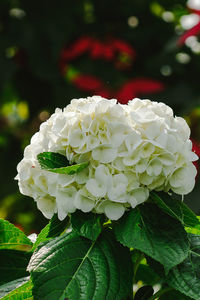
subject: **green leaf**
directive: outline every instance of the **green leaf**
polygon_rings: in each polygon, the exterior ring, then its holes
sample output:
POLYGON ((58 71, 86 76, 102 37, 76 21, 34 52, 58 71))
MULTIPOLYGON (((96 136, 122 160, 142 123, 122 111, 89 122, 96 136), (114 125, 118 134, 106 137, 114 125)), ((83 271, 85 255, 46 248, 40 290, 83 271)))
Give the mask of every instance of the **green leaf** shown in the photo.
POLYGON ((173 289, 174 290, 169 291, 165 293, 159 297, 159 300, 189 300, 193 299, 181 293, 180 292, 173 289))
POLYGON ((1 219, 0 220, 0 249, 6 249, 25 250, 29 251, 32 247, 32 243, 22 231, 14 226, 14 225, 5 220, 1 219))
MULTIPOLYGON (((185 227, 186 232, 198 235, 200 235, 200 223, 198 224, 191 228, 192 227, 185 227)), ((200 219, 200 217, 198 216, 197 217, 199 221, 200 219)))
POLYGON ((6 249, 2 249, 1 251, 0 249, 0 284, 3 284, 21 277, 28 276, 29 274, 26 270, 27 267, 32 254, 31 252, 27 252, 15 250, 6 249))
POLYGON ((2 298, 2 300, 33 300, 32 289, 32 285, 31 281, 29 281, 25 283, 11 292, 7 294, 7 295, 2 298))
POLYGON ((139 289, 136 293, 134 299, 135 300, 147 300, 153 295, 154 291, 152 287, 153 286, 148 285, 146 286, 144 286, 139 289))
POLYGON ((57 214, 54 214, 50 221, 42 230, 38 236, 36 241, 33 246, 32 250, 34 251, 39 245, 39 244, 52 238, 60 235, 64 230, 68 228, 69 222, 69 217, 67 217, 62 221, 59 220, 57 216, 57 214))
POLYGON ((186 232, 180 222, 161 211, 155 204, 148 203, 143 204, 134 209, 132 209, 121 218, 114 226, 114 231, 119 242, 128 247, 136 248, 164 265, 165 271, 168 272, 173 267, 180 263, 187 257, 189 250, 189 245, 186 232))
POLYGON ((96 240, 102 230, 102 226, 105 221, 105 216, 101 214, 88 213, 84 213, 79 210, 77 211, 71 215, 71 221, 72 227, 78 234, 82 236, 90 239, 94 241, 95 240, 96 240))
POLYGON ((88 162, 84 162, 82 163, 73 165, 65 167, 49 169, 46 170, 54 173, 63 174, 73 175, 73 174, 81 172, 82 170, 86 168, 89 164, 88 162))
POLYGON ((42 169, 46 169, 59 168, 64 167, 69 165, 69 162, 67 158, 63 155, 59 153, 51 152, 45 152, 38 154, 37 157, 38 160, 42 169))
POLYGON ((160 279, 156 272, 149 266, 148 265, 140 264, 137 271, 135 279, 135 282, 141 281, 145 284, 148 285, 152 285, 152 286, 158 283, 160 283, 161 280, 160 279))
POLYGON ((166 193, 157 193, 151 192, 150 195, 151 200, 162 210, 174 218, 180 221, 184 226, 193 227, 198 224, 200 225, 200 223, 196 215, 180 200, 172 198, 171 196, 166 193))
POLYGON ((20 278, 9 282, 5 284, 0 286, 0 298, 1 298, 9 293, 15 289, 19 287, 25 283, 29 281, 30 277, 31 276, 27 276, 27 277, 20 278))
POLYGON ((70 233, 65 234, 52 240, 33 254, 28 268, 30 272, 34 287, 33 290, 34 300, 60 300, 66 298, 72 300, 80 299, 81 300, 90 299, 97 300, 102 299, 117 300, 126 299, 127 295, 132 292, 132 264, 129 250, 118 243, 114 238, 111 232, 107 231, 101 234, 96 241, 92 241, 79 236, 74 231, 70 233))
POLYGON ((85 162, 69 166, 69 162, 65 156, 59 153, 51 152, 44 152, 37 155, 37 158, 40 164, 41 168, 54 173, 65 174, 71 175, 79 172, 86 168, 88 166, 89 162, 85 162))
POLYGON ((166 278, 166 282, 172 287, 176 289, 187 296, 188 296, 194 299, 199 300, 200 298, 200 236, 198 235, 189 234, 190 245, 190 249, 188 257, 180 264, 171 270, 166 278))

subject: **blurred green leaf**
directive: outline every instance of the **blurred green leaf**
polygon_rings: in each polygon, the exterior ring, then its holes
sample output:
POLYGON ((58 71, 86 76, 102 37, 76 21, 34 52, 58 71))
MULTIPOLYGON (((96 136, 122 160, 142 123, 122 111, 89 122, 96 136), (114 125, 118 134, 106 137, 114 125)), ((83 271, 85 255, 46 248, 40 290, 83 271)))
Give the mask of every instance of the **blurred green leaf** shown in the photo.
POLYGON ((30 280, 19 287, 9 293, 2 298, 2 300, 33 300, 32 291, 32 284, 30 280))
POLYGON ((29 281, 30 277, 31 276, 26 276, 28 277, 24 277, 14 280, 13 280, 7 283, 0 286, 0 299, 8 294, 12 291, 19 287, 28 281, 29 281))
POLYGON ((5 220, 1 219, 0 220, 0 249, 8 249, 23 250, 27 251, 31 249, 32 247, 32 243, 21 230, 16 227, 12 224, 5 220))
POLYGON ((5 249, 1 250, 0 251, 0 262, 1 260, 0 269, 0 284, 3 284, 16 279, 27 276, 30 274, 26 271, 28 264, 32 254, 32 252, 27 252, 15 250, 5 249))

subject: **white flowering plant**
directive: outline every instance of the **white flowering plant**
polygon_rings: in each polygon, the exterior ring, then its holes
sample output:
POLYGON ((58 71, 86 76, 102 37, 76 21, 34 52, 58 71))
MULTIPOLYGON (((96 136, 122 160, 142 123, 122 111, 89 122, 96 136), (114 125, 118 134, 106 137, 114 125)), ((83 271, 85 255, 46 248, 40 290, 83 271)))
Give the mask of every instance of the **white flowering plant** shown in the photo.
POLYGON ((81 299, 85 300, 162 299, 200 299, 200 220, 175 194, 183 196, 191 192, 194 187, 197 172, 193 162, 199 158, 192 150, 189 127, 183 118, 175 117, 171 108, 164 104, 147 100, 133 99, 126 105, 118 104, 116 99, 107 100, 97 95, 83 99, 73 99, 64 110, 56 109, 55 113, 40 126, 40 130, 32 137, 30 145, 25 148, 24 157, 17 167, 17 176, 20 192, 34 199, 38 208, 46 218, 50 219, 49 223, 38 235, 36 241, 32 241, 6 220, 0 220, 0 252, 3 265, 0 269, 4 271, 0 277, 0 298, 5 299, 44 299, 48 300, 81 299))

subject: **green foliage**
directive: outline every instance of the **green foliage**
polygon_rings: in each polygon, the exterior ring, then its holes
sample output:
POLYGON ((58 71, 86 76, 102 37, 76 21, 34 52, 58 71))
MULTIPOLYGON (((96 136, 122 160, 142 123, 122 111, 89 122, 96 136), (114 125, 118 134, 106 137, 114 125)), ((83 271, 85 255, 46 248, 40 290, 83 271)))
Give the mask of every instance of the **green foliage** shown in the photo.
POLYGON ((181 262, 187 257, 189 249, 189 245, 186 233, 181 223, 163 212, 153 204, 147 203, 131 210, 122 217, 115 225, 114 230, 117 240, 121 242, 124 246, 136 248, 164 265, 166 272, 181 262))
POLYGON ((186 259, 180 264, 171 270, 168 275, 166 279, 167 283, 172 287, 184 294, 194 299, 199 300, 200 298, 200 243, 200 236, 191 234, 189 235, 190 245, 190 250, 188 255, 186 259))
POLYGON ((25 250, 30 250, 32 247, 32 243, 21 230, 17 228, 12 224, 5 220, 0 219, 0 249, 6 249, 25 250))
POLYGON ((4 250, 0 250, 0 262, 1 260, 0 269, 0 284, 3 284, 13 280, 16 279, 23 277, 30 275, 29 274, 26 270, 27 267, 32 254, 31 252, 27 252, 15 250, 7 249, 2 249, 4 250))
POLYGON ((37 158, 38 160, 42 169, 47 169, 59 168, 64 167, 69 165, 69 161, 67 160, 66 156, 63 155, 59 153, 51 152, 44 152, 39 154, 38 153, 37 158))
POLYGON ((34 299, 46 299, 51 300, 68 298, 69 299, 117 299, 119 300, 125 298, 131 291, 132 274, 131 265, 131 260, 129 251, 114 240, 114 238, 110 232, 105 232, 95 241, 91 241, 81 237, 73 233, 63 235, 54 239, 34 253, 29 264, 29 269, 33 283, 33 291, 34 299))
POLYGON ((2 300, 33 300, 32 291, 32 285, 31 281, 29 281, 25 283, 9 293, 2 298, 2 300))
POLYGON ((160 295, 159 300, 189 300, 193 299, 183 294, 178 291, 171 289, 173 290, 170 290, 161 296, 160 295))
POLYGON ((4 296, 5 296, 22 285, 27 282, 29 281, 30 277, 31 276, 26 276, 28 277, 24 277, 14 280, 13 280, 5 284, 1 285, 0 294, 0 299, 4 296))
POLYGON ((4 299, 22 300, 35 299, 62 300, 109 299, 113 300, 132 299, 132 283, 142 282, 143 286, 135 293, 134 300, 172 299, 188 300, 193 299, 198 300, 200 296, 200 235, 187 234, 182 225, 188 224, 187 230, 193 230, 199 232, 199 218, 194 216, 189 209, 178 202, 170 202, 169 197, 153 194, 150 201, 130 210, 119 221, 105 223, 105 216, 91 213, 76 212, 62 221, 58 220, 57 213, 53 216, 48 225, 42 230, 33 246, 27 237, 13 225, 6 221, 1 220, 1 240, 0 259, 1 263, 0 268, 0 296, 4 299), (154 284, 161 284, 161 289, 153 295, 153 288, 154 284), (72 232, 65 232, 71 223, 72 232), (32 251, 25 251, 21 249, 30 250, 32 246, 32 251))
POLYGON ((173 217, 181 222, 184 226, 193 227, 197 225, 200 225, 200 223, 196 215, 180 200, 172 198, 171 196, 164 192, 158 193, 151 192, 150 197, 150 198, 159 208, 172 217, 173 217))
POLYGON ((50 169, 46 170, 54 173, 63 174, 73 175, 73 174, 81 172, 81 171, 87 167, 89 163, 88 162, 84 162, 79 164, 78 164, 60 168, 59 168, 50 169))
POLYGON ((102 226, 105 220, 105 216, 103 214, 85 213, 84 213, 80 211, 77 211, 71 215, 71 220, 72 228, 81 236, 85 237, 94 241, 97 239, 102 230, 102 226))
MULTIPOLYGON (((191 228, 192 227, 187 227, 185 228, 186 232, 198 235, 200 235, 200 224, 199 224, 195 225, 195 226, 191 228)), ((199 221, 200 219, 200 217, 198 216, 197 217, 199 221)))
POLYGON ((40 164, 41 168, 54 173, 62 174, 66 174, 71 175, 77 173, 78 173, 87 167, 89 163, 87 162, 85 162, 69 166, 69 162, 65 156, 58 153, 50 152, 45 152, 38 154, 38 156, 37 157, 40 164))
POLYGON ((157 273, 148 265, 142 264, 140 264, 137 271, 135 279, 135 283, 136 282, 140 281, 147 285, 151 285, 152 286, 156 284, 161 282, 161 280, 157 273))
POLYGON ((44 227, 38 236, 36 241, 33 246, 32 251, 33 251, 38 247, 40 243, 50 240, 52 238, 59 236, 63 231, 67 229, 69 224, 69 217, 67 217, 62 221, 59 220, 57 216, 57 214, 55 214, 51 219, 49 223, 44 227))

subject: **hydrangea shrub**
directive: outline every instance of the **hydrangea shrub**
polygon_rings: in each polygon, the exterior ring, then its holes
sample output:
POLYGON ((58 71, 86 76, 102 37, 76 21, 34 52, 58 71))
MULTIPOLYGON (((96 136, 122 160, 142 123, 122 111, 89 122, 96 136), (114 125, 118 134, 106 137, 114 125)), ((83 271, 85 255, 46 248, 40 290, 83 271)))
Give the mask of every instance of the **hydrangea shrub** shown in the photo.
POLYGON ((41 124, 40 129, 32 138, 30 145, 24 150, 24 157, 17 167, 17 178, 20 192, 35 199, 38 208, 50 222, 41 232, 35 241, 31 242, 21 231, 6 221, 0 219, 0 253, 3 264, 1 271, 6 269, 7 273, 0 276, 1 292, 2 299, 73 299, 92 299, 96 300, 111 299, 181 299, 200 299, 200 278, 199 274, 200 260, 200 223, 198 218, 181 200, 173 197, 173 193, 183 196, 191 192, 194 187, 197 172, 193 162, 199 158, 192 150, 189 127, 183 118, 174 116, 172 109, 163 103, 159 103, 148 100, 133 99, 126 105, 118 104, 116 99, 108 100, 98 96, 94 96, 84 99, 75 99, 63 110, 59 109, 45 122, 41 124))

